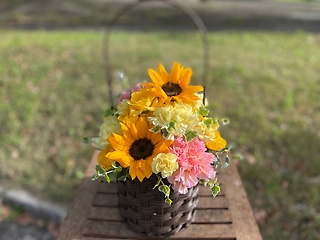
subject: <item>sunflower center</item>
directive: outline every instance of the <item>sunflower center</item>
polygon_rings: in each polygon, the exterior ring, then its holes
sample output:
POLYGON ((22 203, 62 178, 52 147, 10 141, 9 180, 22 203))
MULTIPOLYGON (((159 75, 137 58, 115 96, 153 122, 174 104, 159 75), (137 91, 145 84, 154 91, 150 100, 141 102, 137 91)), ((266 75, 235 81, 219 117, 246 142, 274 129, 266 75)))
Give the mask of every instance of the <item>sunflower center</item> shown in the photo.
POLYGON ((181 87, 177 84, 170 82, 168 82, 162 86, 163 91, 169 96, 174 96, 179 95, 182 91, 181 87))
POLYGON ((153 152, 154 148, 154 146, 150 140, 146 138, 142 138, 135 141, 131 146, 129 150, 130 155, 136 160, 145 159, 151 156, 153 152))

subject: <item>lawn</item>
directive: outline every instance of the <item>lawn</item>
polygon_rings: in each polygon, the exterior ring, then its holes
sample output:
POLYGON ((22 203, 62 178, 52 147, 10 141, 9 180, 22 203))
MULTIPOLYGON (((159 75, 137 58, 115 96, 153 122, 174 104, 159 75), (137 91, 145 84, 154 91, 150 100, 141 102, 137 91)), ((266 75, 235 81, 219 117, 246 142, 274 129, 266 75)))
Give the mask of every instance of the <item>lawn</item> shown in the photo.
MULTIPOLYGON (((232 152, 243 156, 238 166, 240 172, 262 233, 265 239, 315 239, 320 233, 320 191, 319 187, 320 103, 320 35, 300 32, 288 33, 217 32, 209 35, 211 63, 208 72, 207 94, 211 116, 228 117, 231 124, 221 127, 222 135, 234 146, 232 152)), ((0 145, 0 177, 1 185, 26 189, 38 196, 62 203, 69 203, 82 177, 93 150, 90 146, 82 143, 83 137, 96 136, 102 119, 102 114, 108 107, 108 90, 105 78, 105 68, 102 54, 104 33, 100 31, 0 31, 0 145)), ((201 42, 197 33, 183 32, 174 33, 162 32, 115 32, 112 36, 110 56, 115 74, 122 71, 133 85, 143 80, 148 80, 147 67, 156 68, 160 61, 169 68, 175 60, 193 69, 193 84, 201 84, 202 64, 201 42)))

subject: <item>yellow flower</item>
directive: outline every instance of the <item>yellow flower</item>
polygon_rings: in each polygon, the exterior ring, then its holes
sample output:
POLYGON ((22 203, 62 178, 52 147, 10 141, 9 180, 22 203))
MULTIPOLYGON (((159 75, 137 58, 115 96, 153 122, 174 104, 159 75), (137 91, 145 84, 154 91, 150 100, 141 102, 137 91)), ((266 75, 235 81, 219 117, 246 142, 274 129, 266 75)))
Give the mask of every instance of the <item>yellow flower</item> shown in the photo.
POLYGON ((106 170, 108 170, 112 168, 112 161, 114 161, 110 159, 105 156, 111 151, 113 151, 113 149, 109 144, 106 148, 99 152, 97 160, 100 166, 106 170))
POLYGON ((138 178, 141 182, 145 177, 148 178, 152 175, 151 165, 154 157, 161 153, 168 153, 172 141, 164 140, 160 133, 155 134, 149 131, 151 127, 145 117, 141 117, 136 121, 129 121, 133 119, 124 118, 120 124, 122 129, 122 134, 113 134, 108 139, 108 140, 115 151, 107 153, 106 157, 117 161, 121 166, 125 168, 129 167, 129 173, 132 179, 138 178))
POLYGON ((162 64, 158 64, 158 72, 148 68, 149 75, 153 83, 149 82, 142 85, 149 89, 151 89, 154 93, 159 99, 161 103, 166 104, 170 103, 172 101, 182 102, 187 104, 194 105, 196 100, 201 99, 195 93, 203 91, 203 86, 189 86, 190 80, 192 73, 191 68, 185 68, 178 63, 174 63, 170 74, 169 75, 162 64))
POLYGON ((208 149, 216 151, 218 151, 226 147, 226 140, 221 137, 219 132, 217 131, 216 131, 214 136, 214 140, 213 141, 209 141, 205 143, 208 149))
POLYGON ((120 113, 121 115, 119 119, 121 120, 122 118, 130 116, 134 116, 136 117, 145 112, 152 111, 154 111, 158 106, 158 100, 157 98, 152 91, 151 91, 147 89, 143 88, 138 91, 133 93, 132 94, 130 100, 123 104, 122 108, 120 113))
POLYGON ((177 157, 175 154, 171 153, 160 153, 153 159, 152 166, 152 172, 156 174, 160 172, 162 177, 162 178, 166 178, 172 175, 174 171, 176 171, 177 170, 179 166, 177 162, 177 157))

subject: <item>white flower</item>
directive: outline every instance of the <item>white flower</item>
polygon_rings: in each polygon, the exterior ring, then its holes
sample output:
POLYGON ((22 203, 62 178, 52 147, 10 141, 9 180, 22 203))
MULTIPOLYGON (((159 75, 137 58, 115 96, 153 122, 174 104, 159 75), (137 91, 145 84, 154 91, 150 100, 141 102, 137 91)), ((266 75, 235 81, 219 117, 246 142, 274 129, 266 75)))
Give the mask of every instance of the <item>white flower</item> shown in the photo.
POLYGON ((215 134, 219 125, 213 119, 209 118, 203 118, 203 120, 196 125, 195 130, 196 131, 199 138, 205 142, 212 141, 214 141, 215 134))
POLYGON ((182 103, 178 103, 171 105, 166 105, 163 107, 159 108, 154 111, 153 116, 148 118, 149 120, 155 127, 153 130, 155 132, 162 131, 164 138, 172 140, 174 139, 174 136, 182 136, 189 130, 194 128, 198 122, 198 118, 197 114, 193 110, 193 109, 190 105, 182 103))
POLYGON ((125 113, 129 105, 128 102, 128 100, 124 99, 126 100, 123 100, 118 104, 117 109, 117 113, 120 114, 120 115, 125 113))
POLYGON ((112 133, 116 133, 120 134, 121 132, 121 128, 119 123, 117 117, 113 116, 109 116, 104 118, 104 122, 100 127, 99 137, 93 138, 92 139, 93 146, 101 150, 102 149, 103 149, 109 144, 108 140, 107 140, 112 133))

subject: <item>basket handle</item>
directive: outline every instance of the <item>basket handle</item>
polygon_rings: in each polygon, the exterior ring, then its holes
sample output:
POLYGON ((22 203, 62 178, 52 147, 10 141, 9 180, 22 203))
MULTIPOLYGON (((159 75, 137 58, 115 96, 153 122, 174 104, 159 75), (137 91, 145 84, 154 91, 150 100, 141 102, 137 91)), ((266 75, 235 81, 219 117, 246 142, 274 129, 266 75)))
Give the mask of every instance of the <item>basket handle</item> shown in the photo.
POLYGON ((204 23, 198 14, 192 9, 186 6, 175 0, 138 0, 138 1, 124 5, 123 7, 119 9, 111 20, 107 27, 109 27, 109 30, 105 36, 105 42, 103 52, 103 57, 105 61, 106 76, 106 80, 108 85, 109 91, 109 98, 110 104, 112 109, 114 109, 114 102, 112 90, 113 88, 113 78, 110 61, 109 54, 109 42, 111 33, 113 29, 118 22, 121 17, 135 8, 144 3, 149 2, 161 2, 165 3, 169 6, 178 10, 190 19, 199 32, 201 38, 203 50, 203 62, 202 81, 204 89, 203 94, 203 101, 205 101, 205 92, 207 81, 209 65, 209 45, 207 35, 207 30, 204 23))

